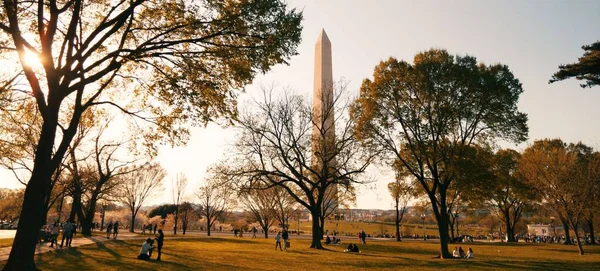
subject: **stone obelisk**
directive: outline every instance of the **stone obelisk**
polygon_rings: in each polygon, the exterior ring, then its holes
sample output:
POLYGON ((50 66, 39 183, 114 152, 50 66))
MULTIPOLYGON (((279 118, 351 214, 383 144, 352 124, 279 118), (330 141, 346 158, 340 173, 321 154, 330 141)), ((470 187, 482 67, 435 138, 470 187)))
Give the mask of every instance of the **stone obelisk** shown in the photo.
MULTIPOLYGON (((314 88, 313 99, 313 118, 314 122, 313 131, 313 157, 312 162, 315 169, 323 173, 324 166, 330 169, 327 177, 330 179, 334 171, 335 161, 335 149, 334 96, 332 66, 332 49, 330 40, 324 30, 322 29, 315 46, 314 88)), ((338 202, 337 185, 332 185, 327 189, 324 207, 325 215, 332 214, 337 210, 338 202)))
POLYGON ((315 45, 314 89, 313 104, 313 111, 316 125, 313 129, 313 135, 318 137, 320 133, 326 132, 325 138, 330 139, 335 137, 334 113, 333 109, 334 97, 333 84, 332 63, 331 43, 323 28, 315 45))

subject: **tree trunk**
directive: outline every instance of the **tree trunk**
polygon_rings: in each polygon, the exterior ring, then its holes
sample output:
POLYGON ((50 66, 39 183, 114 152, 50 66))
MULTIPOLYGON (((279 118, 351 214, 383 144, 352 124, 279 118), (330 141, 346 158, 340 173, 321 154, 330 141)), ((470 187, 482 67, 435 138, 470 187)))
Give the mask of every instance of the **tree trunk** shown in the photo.
POLYGON ((129 229, 130 230, 128 231, 133 233, 135 229, 135 219, 137 214, 136 212, 132 212, 131 221, 129 229))
POLYGON ((511 225, 510 214, 508 209, 502 211, 504 211, 505 220, 506 232, 507 238, 507 242, 515 242, 514 233, 514 225, 511 225))
POLYGON ((401 241, 400 230, 400 214, 398 206, 398 202, 396 200, 396 218, 395 222, 396 230, 396 241, 401 241))
POLYGON ((581 242, 580 237, 578 231, 577 225, 575 225, 574 230, 575 235, 577 243, 578 249, 580 255, 584 255, 584 253, 581 242))
MULTIPOLYGON (((22 271, 37 270, 34 259, 34 255, 41 225, 41 221, 46 208, 44 199, 49 195, 50 191, 48 191, 53 173, 56 168, 52 162, 52 153, 54 144, 58 114, 58 108, 49 108, 47 118, 44 122, 36 150, 32 174, 24 193, 23 204, 17 230, 8 260, 2 271, 22 271)), ((61 154, 57 154, 57 159, 62 160, 61 154)))
POLYGON ((80 221, 82 228, 82 234, 88 236, 90 236, 93 222, 95 215, 97 199, 93 195, 90 200, 89 205, 87 209, 84 218, 80 217, 80 221))
POLYGON ((210 222, 210 218, 209 220, 207 216, 207 236, 210 236, 211 232, 211 226, 212 226, 210 222))
POLYGON ((587 220, 587 222, 590 234, 591 241, 590 244, 596 244, 594 227, 593 222, 593 218, 590 214, 590 219, 587 220))
POLYGON ((174 230, 174 235, 178 234, 177 233, 178 217, 179 210, 179 206, 178 204, 176 210, 175 214, 174 223, 174 227, 173 232, 174 230))
POLYGON ((448 235, 449 219, 447 210, 446 199, 446 190, 441 185, 438 191, 440 199, 440 206, 437 205, 437 201, 434 194, 429 195, 432 206, 433 211, 438 223, 438 228, 440 244, 440 258, 445 259, 453 258, 452 254, 448 251, 449 233, 448 235))
POLYGON ((311 210, 312 222, 312 240, 310 248, 320 249, 324 249, 321 243, 322 236, 323 234, 322 229, 322 225, 319 225, 320 219, 320 207, 316 207, 311 210))
POLYGON ((263 231, 264 233, 265 239, 268 239, 268 226, 264 227, 263 225, 262 229, 263 227, 263 231))
POLYGON ((563 220, 563 226, 565 234, 565 240, 564 244, 572 244, 571 237, 570 239, 569 225, 565 222, 563 220))

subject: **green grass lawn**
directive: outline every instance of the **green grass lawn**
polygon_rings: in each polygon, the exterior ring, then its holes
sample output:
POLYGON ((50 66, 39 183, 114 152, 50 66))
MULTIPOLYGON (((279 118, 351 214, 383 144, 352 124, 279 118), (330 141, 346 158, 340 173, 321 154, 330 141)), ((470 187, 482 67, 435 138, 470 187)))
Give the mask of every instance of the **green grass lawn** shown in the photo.
MULTIPOLYGON (((167 238, 163 251, 163 261, 140 261, 135 258, 141 246, 141 240, 127 241, 120 240, 35 255, 38 268, 45 270, 227 270, 332 270, 391 269, 434 270, 442 268, 450 270, 479 269, 514 270, 595 270, 600 266, 600 246, 585 246, 587 255, 579 256, 576 247, 554 244, 527 244, 483 243, 461 244, 465 250, 469 247, 473 248, 476 259, 439 260, 434 258, 437 253, 438 244, 431 242, 408 242, 370 241, 366 246, 360 246, 361 254, 343 253, 343 246, 328 246, 326 250, 309 249, 309 240, 292 240, 292 246, 288 252, 275 251, 273 238, 268 239, 232 238, 199 238, 171 240, 167 238)), ((0 268, 5 263, 0 262, 0 268)))

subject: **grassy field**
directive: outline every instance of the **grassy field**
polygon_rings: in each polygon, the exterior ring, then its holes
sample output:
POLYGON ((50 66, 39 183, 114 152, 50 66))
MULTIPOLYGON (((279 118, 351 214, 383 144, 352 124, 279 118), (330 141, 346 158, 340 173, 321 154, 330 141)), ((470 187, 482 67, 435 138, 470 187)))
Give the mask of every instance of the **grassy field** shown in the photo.
MULTIPOLYGON (((431 242, 407 242, 371 241, 366 245, 360 246, 361 254, 343 253, 344 246, 329 246, 326 251, 309 249, 309 240, 292 240, 292 246, 288 252, 274 251, 274 240, 242 238, 200 238, 171 240, 167 238, 163 251, 163 261, 142 261, 135 258, 140 248, 142 240, 128 241, 113 241, 36 255, 36 262, 42 270, 222 270, 358 270, 367 269, 390 270, 436 270, 442 268, 450 270, 479 269, 494 270, 598 270, 600 259, 600 246, 586 246, 587 254, 579 257, 575 246, 569 246, 553 244, 527 244, 483 243, 461 244, 465 250, 470 246, 475 252, 475 259, 440 260, 433 257, 437 254, 438 244, 431 242)), ((0 268, 5 263, 0 262, 0 268)))
POLYGON ((2 238, 4 239, 0 239, 0 247, 8 247, 12 246, 13 242, 13 238, 2 238))

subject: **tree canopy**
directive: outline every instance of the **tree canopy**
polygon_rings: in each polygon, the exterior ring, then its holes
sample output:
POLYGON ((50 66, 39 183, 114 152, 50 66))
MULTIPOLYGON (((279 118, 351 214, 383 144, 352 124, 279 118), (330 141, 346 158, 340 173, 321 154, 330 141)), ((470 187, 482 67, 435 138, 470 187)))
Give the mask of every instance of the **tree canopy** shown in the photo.
POLYGON ((585 51, 582 57, 580 57, 576 63, 561 65, 559 67, 559 71, 555 73, 549 81, 551 83, 567 79, 574 78, 585 81, 585 83, 579 85, 583 88, 600 85, 600 41, 597 41, 590 45, 585 45, 581 47, 585 51))
POLYGON ((393 163, 396 159, 414 176, 425 192, 432 206, 440 230, 441 249, 440 253, 442 257, 452 257, 447 249, 448 236, 447 191, 460 174, 458 165, 471 144, 488 141, 499 138, 515 142, 520 142, 527 138, 527 115, 517 110, 517 103, 519 96, 523 91, 521 84, 506 65, 497 64, 491 65, 478 64, 476 58, 471 56, 453 56, 444 50, 433 49, 415 55, 413 64, 391 58, 380 63, 375 68, 373 79, 365 79, 361 86, 360 97, 354 105, 352 113, 358 125, 357 132, 364 139, 374 139, 390 156, 383 157, 393 163))

